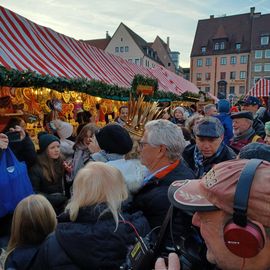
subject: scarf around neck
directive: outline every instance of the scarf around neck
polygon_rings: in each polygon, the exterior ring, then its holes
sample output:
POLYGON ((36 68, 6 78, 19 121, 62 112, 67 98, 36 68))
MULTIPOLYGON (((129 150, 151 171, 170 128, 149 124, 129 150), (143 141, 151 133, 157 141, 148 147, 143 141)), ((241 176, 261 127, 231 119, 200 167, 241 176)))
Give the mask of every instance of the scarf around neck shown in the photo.
POLYGON ((247 140, 255 134, 255 132, 253 128, 251 126, 250 128, 242 133, 243 134, 237 135, 232 138, 233 142, 236 142, 240 140, 247 140))
POLYGON ((196 177, 198 178, 202 177, 205 172, 205 163, 210 164, 221 154, 225 146, 226 145, 222 142, 214 155, 209 158, 204 159, 204 157, 203 155, 197 146, 197 145, 195 146, 194 151, 194 155, 195 173, 196 177))

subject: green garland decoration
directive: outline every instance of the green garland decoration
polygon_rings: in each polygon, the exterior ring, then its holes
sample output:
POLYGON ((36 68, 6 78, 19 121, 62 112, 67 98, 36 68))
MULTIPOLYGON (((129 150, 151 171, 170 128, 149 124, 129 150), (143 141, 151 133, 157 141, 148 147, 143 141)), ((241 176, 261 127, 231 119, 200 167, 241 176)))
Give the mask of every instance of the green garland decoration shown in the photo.
POLYGON ((117 85, 111 85, 101 81, 95 80, 90 80, 86 78, 73 78, 57 77, 49 75, 41 75, 34 71, 26 70, 21 71, 14 69, 9 70, 2 66, 0 66, 0 86, 21 87, 32 87, 36 88, 45 87, 61 92, 63 92, 67 90, 80 92, 88 94, 92 96, 97 96, 103 98, 125 101, 129 100, 130 92, 137 88, 137 84, 154 85, 154 94, 151 98, 147 97, 146 100, 157 101, 191 101, 195 102, 199 100, 199 95, 187 92, 181 95, 177 95, 170 92, 158 91, 158 80, 140 75, 136 75, 133 80, 131 89, 120 87, 117 85))
POLYGON ((136 74, 138 75, 135 75, 131 85, 132 94, 135 95, 137 94, 137 89, 138 85, 142 85, 153 86, 154 88, 154 96, 158 89, 158 80, 156 78, 148 77, 144 76, 140 74, 136 74))

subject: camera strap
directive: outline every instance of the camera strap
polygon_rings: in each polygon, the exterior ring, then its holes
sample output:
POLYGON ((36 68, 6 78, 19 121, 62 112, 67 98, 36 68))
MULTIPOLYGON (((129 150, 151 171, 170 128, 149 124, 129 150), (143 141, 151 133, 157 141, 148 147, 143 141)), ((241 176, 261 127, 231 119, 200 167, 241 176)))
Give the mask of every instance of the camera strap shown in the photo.
POLYGON ((163 238, 165 234, 167 228, 173 212, 173 205, 171 205, 168 210, 166 215, 165 219, 162 224, 160 230, 157 240, 157 241, 153 249, 154 250, 154 254, 156 255, 160 249, 160 247, 163 241, 163 238))

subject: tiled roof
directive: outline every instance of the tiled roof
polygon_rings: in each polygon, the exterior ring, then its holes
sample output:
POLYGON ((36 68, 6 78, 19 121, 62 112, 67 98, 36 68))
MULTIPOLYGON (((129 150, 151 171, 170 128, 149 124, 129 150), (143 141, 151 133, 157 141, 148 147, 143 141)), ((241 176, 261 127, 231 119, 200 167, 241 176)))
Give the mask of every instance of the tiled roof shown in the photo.
POLYGON ((109 43, 111 39, 112 38, 106 38, 104 39, 85 40, 80 40, 90 45, 100 49, 105 50, 105 49, 109 43))
POLYGON ((205 55, 233 53, 236 52, 235 47, 235 43, 241 43, 241 48, 239 52, 246 52, 250 50, 251 38, 251 33, 252 17, 250 13, 244 14, 229 16, 199 20, 191 53, 191 57, 196 56, 202 55, 201 47, 206 47, 206 51, 205 55), (213 50, 214 44, 213 40, 217 38, 224 39, 228 41, 224 50, 215 51, 213 50))
MULTIPOLYGON (((262 47, 260 43, 260 37, 264 35, 269 35, 270 37, 270 14, 264 14, 266 15, 255 16, 253 22, 253 24, 252 29, 253 27, 252 36, 252 50, 261 49, 262 49, 262 47)), ((263 48, 270 48, 270 44, 266 45, 264 45, 263 48)))

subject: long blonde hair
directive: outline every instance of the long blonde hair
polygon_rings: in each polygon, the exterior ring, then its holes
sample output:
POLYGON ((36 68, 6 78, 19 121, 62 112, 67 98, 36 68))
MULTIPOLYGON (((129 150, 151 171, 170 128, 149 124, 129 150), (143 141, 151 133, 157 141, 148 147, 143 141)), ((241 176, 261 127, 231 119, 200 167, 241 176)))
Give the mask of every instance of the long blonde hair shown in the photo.
POLYGON ((79 209, 86 206, 98 205, 102 203, 106 203, 107 207, 107 211, 111 212, 116 223, 116 228, 117 228, 119 219, 118 218, 118 214, 121 209, 121 203, 128 198, 128 194, 127 189, 125 183, 122 173, 117 169, 106 164, 102 162, 89 162, 86 166, 81 169, 76 176, 73 185, 73 194, 69 203, 66 208, 69 213, 71 221, 75 221, 78 215, 79 209))
POLYGON ((11 229, 11 236, 8 245, 7 252, 11 251, 16 248, 23 245, 34 245, 42 243, 49 234, 55 230, 57 224, 56 215, 54 210, 52 206, 49 202, 44 196, 40 195, 30 195, 21 201, 17 206, 14 212, 11 229))

